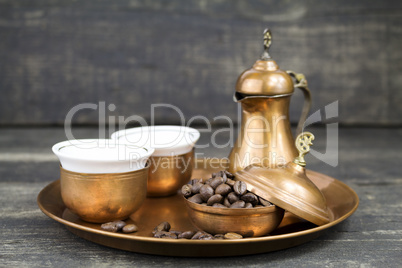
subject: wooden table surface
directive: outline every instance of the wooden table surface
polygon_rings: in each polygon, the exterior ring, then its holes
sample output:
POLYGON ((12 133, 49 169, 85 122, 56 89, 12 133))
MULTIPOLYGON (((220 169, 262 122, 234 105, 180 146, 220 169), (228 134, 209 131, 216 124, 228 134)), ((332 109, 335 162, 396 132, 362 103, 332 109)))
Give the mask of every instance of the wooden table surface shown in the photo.
MULTIPOLYGON (((58 178, 58 163, 51 151, 51 146, 55 143, 66 139, 63 128, 0 128, 0 217, 1 239, 0 254, 1 266, 8 267, 24 266, 35 267, 77 266, 81 267, 124 266, 225 266, 232 265, 239 266, 330 267, 402 267, 402 128, 340 128, 339 133, 339 164, 335 167, 326 164, 311 155, 307 157, 309 168, 334 177, 346 183, 356 191, 360 199, 360 205, 356 212, 344 222, 328 230, 320 237, 306 244, 277 252, 239 257, 217 258, 185 258, 156 256, 122 251, 106 247, 87 241, 72 234, 62 225, 45 216, 38 208, 36 198, 41 189, 58 178)), ((326 128, 313 128, 309 130, 316 135, 314 149, 325 154, 326 128)), ((76 128, 73 132, 76 138, 96 138, 99 131, 95 128, 76 128)), ((218 149, 210 147, 196 151, 206 156, 224 157, 228 155, 230 148, 218 149)), ((199 143, 211 142, 210 134, 204 133, 199 143)), ((217 139, 223 144, 228 137, 222 136, 217 139)))

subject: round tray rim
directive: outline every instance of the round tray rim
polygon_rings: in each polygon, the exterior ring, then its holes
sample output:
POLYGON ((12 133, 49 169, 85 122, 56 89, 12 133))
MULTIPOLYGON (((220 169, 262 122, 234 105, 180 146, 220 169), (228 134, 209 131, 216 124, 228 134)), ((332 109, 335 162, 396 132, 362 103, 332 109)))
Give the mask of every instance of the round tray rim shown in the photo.
POLYGON ((316 233, 318 234, 325 230, 330 228, 340 223, 352 215, 358 207, 359 203, 359 199, 354 190, 344 183, 340 181, 321 173, 309 170, 308 169, 308 174, 324 177, 333 180, 351 194, 354 201, 354 204, 351 210, 337 219, 321 226, 319 226, 306 230, 284 234, 270 236, 247 238, 236 240, 188 240, 182 239, 178 240, 170 239, 160 239, 151 237, 135 236, 117 233, 113 233, 95 229, 71 222, 60 217, 48 210, 48 209, 43 203, 43 199, 56 188, 60 185, 60 180, 53 181, 42 189, 38 195, 37 200, 37 204, 43 213, 52 219, 68 227, 82 231, 115 238, 129 240, 139 241, 151 243, 166 244, 181 244, 185 245, 192 244, 241 244, 253 242, 275 241, 287 239, 295 237, 299 237, 316 233))

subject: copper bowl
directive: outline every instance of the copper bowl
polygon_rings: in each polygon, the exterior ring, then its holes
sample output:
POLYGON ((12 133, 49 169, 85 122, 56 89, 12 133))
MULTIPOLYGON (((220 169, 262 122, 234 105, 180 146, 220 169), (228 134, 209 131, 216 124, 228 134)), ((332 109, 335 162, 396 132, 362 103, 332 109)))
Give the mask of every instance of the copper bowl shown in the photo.
POLYGON ((61 180, 61 193, 62 199, 66 207, 85 221, 97 223, 103 223, 116 220, 122 220, 127 218, 141 206, 146 197, 147 182, 149 166, 135 171, 120 173, 107 173, 101 174, 79 173, 70 171, 60 167, 61 173, 60 182, 61 180))
POLYGON ((265 235, 271 232, 279 225, 283 218, 284 214, 284 210, 274 205, 268 207, 256 208, 220 208, 202 205, 189 201, 185 199, 186 204, 189 217, 194 225, 201 230, 213 234, 225 234, 231 232, 240 234, 244 237, 256 237, 265 235))
POLYGON ((149 160, 150 162, 149 174, 148 179, 147 196, 154 197, 169 196, 177 193, 180 188, 191 179, 192 172, 194 164, 194 150, 184 154, 172 156, 151 156, 149 160))

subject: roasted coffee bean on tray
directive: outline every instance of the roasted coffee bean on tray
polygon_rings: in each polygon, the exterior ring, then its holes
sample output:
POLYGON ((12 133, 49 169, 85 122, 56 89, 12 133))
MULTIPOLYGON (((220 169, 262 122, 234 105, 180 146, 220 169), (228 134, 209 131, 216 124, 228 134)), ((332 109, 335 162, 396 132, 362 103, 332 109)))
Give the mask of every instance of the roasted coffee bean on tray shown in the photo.
POLYGON ((160 223, 158 226, 157 225, 154 229, 152 233, 154 234, 158 232, 164 231, 165 232, 169 232, 169 231, 171 227, 171 226, 169 222, 164 222, 160 223))
POLYGON ((177 239, 177 235, 173 233, 165 231, 159 231, 154 234, 155 239, 156 238, 164 238, 173 239, 177 239))
POLYGON ((123 229, 125 225, 126 227, 126 223, 124 221, 121 220, 112 222, 113 223, 117 226, 118 230, 122 230, 122 227, 123 229))
POLYGON ((235 233, 228 233, 224 235, 224 238, 227 239, 240 239, 244 238, 239 234, 235 233))
POLYGON ((101 225, 101 229, 105 231, 113 232, 117 232, 118 231, 118 227, 112 222, 107 222, 109 223, 105 223, 101 225))
POLYGON ((194 235, 197 232, 193 231, 184 231, 186 232, 182 232, 179 236, 178 234, 178 239, 191 239, 194 235))
POLYGON ((271 206, 274 204, 252 193, 247 191, 247 184, 242 181, 236 181, 234 175, 227 171, 220 171, 216 173, 212 173, 211 178, 206 180, 200 179, 193 179, 187 184, 182 186, 181 192, 185 198, 192 202, 203 205, 224 208, 255 208, 271 206))
POLYGON ((213 240, 236 239, 241 239, 243 238, 240 234, 234 233, 219 234, 213 235, 203 231, 183 231, 170 230, 170 224, 167 222, 163 222, 155 227, 153 233, 154 238, 169 239, 179 239, 202 240, 213 240), (155 230, 159 230, 156 233, 155 230))
POLYGON ((134 224, 127 224, 126 222, 119 220, 120 221, 116 221, 105 223, 101 225, 101 229, 107 231, 112 232, 116 232, 121 231, 124 233, 132 233, 138 231, 138 227, 134 224))
POLYGON ((129 224, 125 225, 122 229, 122 232, 125 233, 132 233, 138 231, 138 227, 134 224, 129 224))

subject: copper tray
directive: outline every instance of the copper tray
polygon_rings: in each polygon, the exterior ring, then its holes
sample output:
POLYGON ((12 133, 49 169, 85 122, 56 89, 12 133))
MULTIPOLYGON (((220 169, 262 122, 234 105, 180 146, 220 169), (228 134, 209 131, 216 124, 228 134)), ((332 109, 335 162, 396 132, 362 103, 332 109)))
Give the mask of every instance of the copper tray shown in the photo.
MULTIPOLYGON (((102 245, 134 252, 173 256, 190 256, 194 257, 246 255, 280 250, 302 244, 318 237, 322 232, 346 219, 357 209, 359 201, 357 194, 347 185, 331 177, 312 171, 308 170, 307 175, 325 195, 330 213, 331 222, 318 227, 289 213, 285 213, 285 217, 279 227, 269 236, 254 238, 247 238, 239 240, 224 240, 206 241, 162 239, 153 238, 151 234, 152 229, 162 221, 169 221, 175 230, 195 230, 188 218, 183 199, 179 195, 163 198, 147 198, 140 210, 133 214, 127 222, 135 222, 141 231, 133 234, 113 233, 100 230, 100 224, 93 224, 82 221, 66 208, 61 198, 59 180, 52 182, 39 193, 37 200, 40 209, 49 217, 63 224, 73 233, 83 238, 102 245)), ((213 172, 217 171, 209 161, 197 160, 196 167, 192 176, 206 178, 213 172)))

